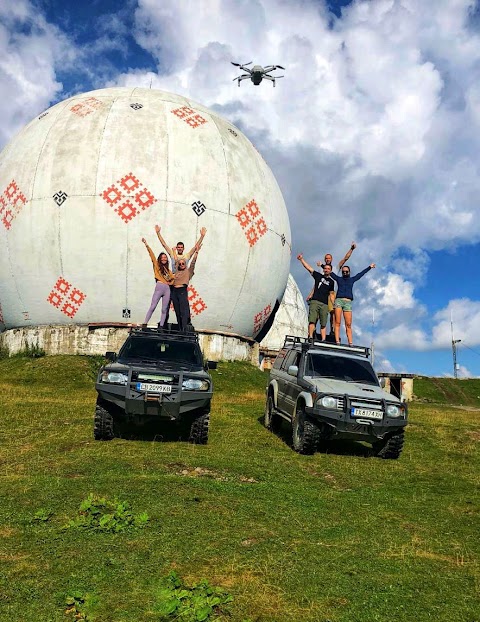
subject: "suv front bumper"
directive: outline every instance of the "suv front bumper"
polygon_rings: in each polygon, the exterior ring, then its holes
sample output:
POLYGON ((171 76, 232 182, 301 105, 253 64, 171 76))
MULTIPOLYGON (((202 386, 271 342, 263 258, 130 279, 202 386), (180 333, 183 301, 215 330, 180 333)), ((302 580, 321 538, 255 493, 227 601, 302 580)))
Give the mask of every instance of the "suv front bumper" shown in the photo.
POLYGON ((334 436, 339 439, 344 438, 354 438, 361 440, 383 439, 386 435, 404 428, 407 424, 407 419, 403 417, 397 418, 388 417, 385 413, 382 419, 371 419, 352 417, 349 412, 319 408, 318 406, 305 408, 306 415, 314 421, 323 423, 326 427, 325 434, 330 437, 334 436))
POLYGON ((128 386, 97 383, 96 388, 99 395, 103 400, 115 404, 129 416, 153 416, 173 420, 178 420, 184 415, 197 410, 209 411, 213 391, 188 391, 184 390, 169 394, 140 391, 128 386))

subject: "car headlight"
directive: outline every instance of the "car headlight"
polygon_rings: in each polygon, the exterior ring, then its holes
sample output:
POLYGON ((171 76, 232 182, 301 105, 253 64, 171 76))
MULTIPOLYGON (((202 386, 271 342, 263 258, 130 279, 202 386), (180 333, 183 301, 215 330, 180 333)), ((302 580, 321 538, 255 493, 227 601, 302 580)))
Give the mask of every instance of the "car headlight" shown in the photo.
POLYGON ((114 384, 127 385, 128 375, 124 373, 105 370, 101 375, 101 382, 114 384))
POLYGON ((403 408, 393 404, 388 404, 386 408, 386 412, 387 416, 392 417, 400 417, 404 415, 404 411, 403 408))
POLYGON ((197 379, 190 378, 183 381, 182 385, 182 389, 186 390, 207 391, 209 388, 209 383, 207 380, 197 379))
POLYGON ((331 396, 325 396, 321 398, 320 402, 323 407, 326 408, 332 409, 337 407, 337 399, 331 396))

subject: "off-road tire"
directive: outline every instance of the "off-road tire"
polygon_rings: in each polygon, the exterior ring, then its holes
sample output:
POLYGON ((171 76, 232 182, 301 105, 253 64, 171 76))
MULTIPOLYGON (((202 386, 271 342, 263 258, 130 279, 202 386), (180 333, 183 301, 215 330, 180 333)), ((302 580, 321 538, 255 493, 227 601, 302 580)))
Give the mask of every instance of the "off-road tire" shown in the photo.
POLYGON ((208 442, 209 429, 210 417, 210 412, 204 413, 199 416, 195 418, 191 425, 190 431, 189 442, 196 444, 207 444, 208 442))
POLYGON ((273 399, 273 395, 270 393, 267 398, 265 407, 264 416, 264 426, 269 430, 275 433, 279 431, 281 426, 281 418, 275 411, 273 399))
POLYGON ((294 450, 300 454, 309 455, 314 453, 318 444, 320 435, 318 427, 311 421, 307 417, 303 406, 298 405, 292 420, 292 442, 294 450))
POLYGON ((94 440, 112 440, 114 437, 114 423, 112 414, 103 406, 97 402, 95 410, 94 423, 94 440))
POLYGON ((402 451, 404 442, 404 430, 395 433, 384 439, 373 444, 373 450, 375 455, 383 459, 398 459, 402 451))

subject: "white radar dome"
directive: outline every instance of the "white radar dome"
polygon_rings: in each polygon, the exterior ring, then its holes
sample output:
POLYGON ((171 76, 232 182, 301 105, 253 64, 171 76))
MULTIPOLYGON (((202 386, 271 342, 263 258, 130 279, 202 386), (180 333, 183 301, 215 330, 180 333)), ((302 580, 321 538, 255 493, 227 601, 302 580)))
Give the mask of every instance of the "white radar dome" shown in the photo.
POLYGON ((284 343, 285 335, 291 335, 307 337, 308 333, 308 316, 304 299, 300 290, 292 275, 289 274, 286 290, 272 325, 266 336, 261 340, 261 346, 273 350, 280 350, 284 343))
MULTIPOLYGON (((290 227, 284 200, 270 168, 243 133, 216 112, 183 97, 166 92, 139 88, 108 88, 72 97, 45 111, 27 125, 0 154, 0 328, 50 324, 143 323, 155 285, 152 263, 140 238, 145 237, 156 256, 163 250, 153 228, 157 224, 170 247, 184 241, 186 251, 193 247, 204 226, 207 230, 188 291, 193 325, 198 329, 261 338, 282 298, 288 279, 291 249, 290 227)), ((151 321, 160 321, 160 304, 151 321)))

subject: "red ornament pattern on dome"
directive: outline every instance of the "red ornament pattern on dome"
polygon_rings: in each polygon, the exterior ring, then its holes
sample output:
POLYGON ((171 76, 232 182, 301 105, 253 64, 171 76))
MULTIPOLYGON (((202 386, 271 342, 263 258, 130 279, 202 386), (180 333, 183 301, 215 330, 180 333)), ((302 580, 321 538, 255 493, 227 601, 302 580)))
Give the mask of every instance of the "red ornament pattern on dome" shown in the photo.
POLYGON ((236 217, 240 225, 244 231, 245 236, 250 246, 253 247, 268 230, 266 223, 262 216, 258 205, 254 199, 253 199, 237 212, 236 217))
POLYGON ((253 332, 258 333, 268 319, 271 313, 272 309, 271 305, 269 304, 261 311, 254 316, 253 324, 254 326, 253 332))
POLYGON ((82 118, 88 115, 93 113, 104 105, 101 101, 93 97, 90 97, 83 101, 81 101, 70 108, 71 112, 82 118))
POLYGON ((67 280, 62 277, 59 277, 46 300, 53 306, 57 308, 69 318, 73 318, 86 298, 86 294, 77 288, 72 286, 67 280))
POLYGON ((10 230, 13 221, 27 202, 27 200, 24 194, 20 189, 15 179, 12 179, 0 196, 0 219, 4 227, 8 230, 10 230))
POLYGON ((154 196, 131 171, 105 189, 100 195, 107 204, 114 208, 114 212, 126 223, 130 222, 134 218, 142 211, 143 211, 158 201, 154 196))
POLYGON ((188 294, 188 299, 190 306, 191 313, 196 316, 203 312, 203 311, 207 309, 207 305, 199 295, 197 291, 193 286, 189 285, 187 290, 188 294))
POLYGON ((199 114, 196 114, 194 110, 188 106, 183 106, 183 107, 171 110, 172 113, 187 124, 193 129, 208 122, 207 120, 199 114))

